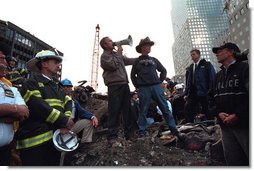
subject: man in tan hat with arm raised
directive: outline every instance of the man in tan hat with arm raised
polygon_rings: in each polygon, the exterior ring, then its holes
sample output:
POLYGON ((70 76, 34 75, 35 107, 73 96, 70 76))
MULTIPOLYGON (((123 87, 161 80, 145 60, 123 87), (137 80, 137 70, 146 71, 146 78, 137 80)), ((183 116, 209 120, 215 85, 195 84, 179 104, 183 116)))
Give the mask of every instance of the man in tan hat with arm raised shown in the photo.
POLYGON ((149 107, 152 99, 157 102, 158 105, 163 114, 163 116, 167 124, 173 135, 174 135, 180 138, 182 137, 182 134, 180 135, 176 127, 175 121, 173 116, 168 107, 167 101, 163 91, 162 84, 166 77, 167 72, 165 68, 159 61, 159 60, 154 57, 148 56, 151 50, 151 46, 155 43, 148 38, 150 37, 145 37, 147 38, 141 40, 138 46, 136 46, 136 51, 142 55, 138 58, 133 65, 131 72, 131 79, 133 84, 139 91, 140 109, 138 121, 139 129, 139 135, 142 139, 142 137, 148 136, 147 128, 148 126, 147 119, 146 119, 149 107), (157 71, 160 72, 160 76, 158 76, 157 71))
POLYGON ((27 63, 28 70, 34 73, 31 78, 24 82, 21 92, 30 111, 30 118, 20 123, 20 128, 17 133, 17 148, 20 152, 20 156, 22 161, 22 165, 29 166, 52 166, 59 165, 60 159, 60 152, 55 149, 52 139, 54 131, 59 128, 71 129, 74 123, 69 116, 71 109, 66 106, 66 100, 68 100, 63 92, 59 89, 57 84, 53 80, 53 76, 59 71, 62 60, 62 57, 50 50, 44 50, 36 54, 36 56, 27 63))

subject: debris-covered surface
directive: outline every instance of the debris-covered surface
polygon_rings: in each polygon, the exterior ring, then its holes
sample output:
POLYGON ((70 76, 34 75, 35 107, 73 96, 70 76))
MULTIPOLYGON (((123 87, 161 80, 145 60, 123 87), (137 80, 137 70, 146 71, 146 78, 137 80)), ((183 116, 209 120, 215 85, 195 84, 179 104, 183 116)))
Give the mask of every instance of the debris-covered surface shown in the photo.
POLYGON ((203 125, 189 125, 179 126, 179 130, 186 133, 186 138, 181 141, 177 139, 169 133, 170 131, 163 130, 164 125, 159 123, 153 125, 149 128, 150 136, 142 139, 135 138, 132 140, 126 140, 120 135, 116 143, 115 143, 110 147, 107 142, 106 137, 106 130, 101 130, 94 134, 94 143, 86 145, 81 144, 77 150, 68 153, 65 157, 65 161, 64 165, 73 166, 224 166, 225 164, 222 153, 222 150, 220 140, 220 133, 218 125, 207 127, 203 125))
POLYGON ((83 106, 97 117, 99 121, 99 127, 95 130, 94 137, 94 142, 90 144, 81 144, 75 151, 65 154, 65 160, 64 165, 69 166, 225 166, 222 149, 220 127, 217 125, 207 126, 207 123, 193 124, 181 124, 177 126, 180 132, 185 133, 185 138, 181 141, 172 135, 163 122, 155 123, 149 127, 149 136, 140 140, 136 135, 132 140, 124 140, 122 131, 120 130, 118 140, 110 147, 106 139, 107 125, 107 97, 105 96, 95 94, 91 97, 91 93, 87 95, 83 94, 81 98, 79 91, 78 93, 79 97, 77 98, 81 104, 83 106))

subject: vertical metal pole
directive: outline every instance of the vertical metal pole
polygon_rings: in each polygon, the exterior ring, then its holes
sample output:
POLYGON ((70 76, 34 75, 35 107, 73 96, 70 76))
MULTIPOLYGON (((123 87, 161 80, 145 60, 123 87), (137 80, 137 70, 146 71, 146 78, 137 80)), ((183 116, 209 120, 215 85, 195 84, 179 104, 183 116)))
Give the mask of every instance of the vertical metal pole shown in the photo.
POLYGON ((61 166, 63 166, 64 162, 64 160, 66 152, 61 152, 60 165, 61 166))

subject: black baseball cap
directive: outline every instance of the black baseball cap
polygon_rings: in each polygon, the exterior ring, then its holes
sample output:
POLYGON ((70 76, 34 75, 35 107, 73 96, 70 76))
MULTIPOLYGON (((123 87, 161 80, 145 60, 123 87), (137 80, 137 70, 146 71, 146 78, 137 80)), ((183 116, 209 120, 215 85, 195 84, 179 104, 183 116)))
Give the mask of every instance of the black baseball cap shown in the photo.
POLYGON ((236 44, 229 42, 227 43, 226 43, 223 45, 219 47, 216 47, 212 48, 213 53, 215 53, 215 55, 218 51, 219 50, 227 48, 228 49, 234 50, 236 52, 240 52, 240 49, 239 48, 236 44))

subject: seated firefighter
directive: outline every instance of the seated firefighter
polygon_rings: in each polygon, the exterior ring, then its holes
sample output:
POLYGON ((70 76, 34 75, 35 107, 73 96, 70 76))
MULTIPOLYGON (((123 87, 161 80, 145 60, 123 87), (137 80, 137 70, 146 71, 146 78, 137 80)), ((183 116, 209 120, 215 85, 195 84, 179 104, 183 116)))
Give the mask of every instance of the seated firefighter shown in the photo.
POLYGON ((98 126, 98 119, 92 113, 87 111, 82 107, 81 106, 78 101, 77 101, 73 98, 72 97, 72 90, 73 86, 71 81, 67 79, 65 79, 61 81, 60 84, 65 92, 70 98, 68 101, 71 101, 72 105, 72 110, 70 113, 70 117, 74 118, 74 121, 75 123, 71 130, 72 131, 77 134, 81 133, 81 131, 83 131, 82 133, 81 144, 84 144, 92 142, 92 139, 94 128, 98 126))

